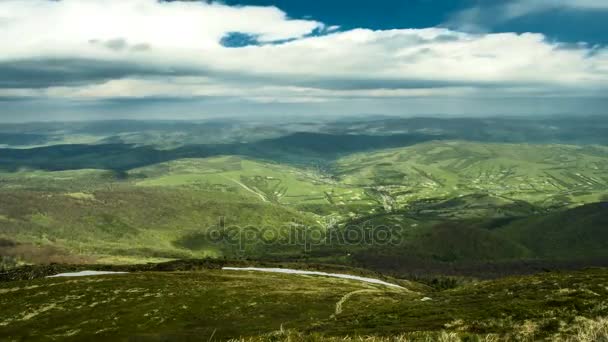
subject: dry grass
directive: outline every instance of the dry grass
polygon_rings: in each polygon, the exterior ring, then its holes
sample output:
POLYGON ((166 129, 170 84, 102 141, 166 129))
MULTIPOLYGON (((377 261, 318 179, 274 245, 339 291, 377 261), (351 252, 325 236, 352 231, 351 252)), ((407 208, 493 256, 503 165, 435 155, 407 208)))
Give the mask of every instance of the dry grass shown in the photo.
MULTIPOLYGON (((325 336, 317 334, 308 335, 293 331, 280 330, 269 334, 258 336, 230 340, 230 342, 269 342, 273 341, 290 342, 298 342, 302 341, 309 342, 398 342, 458 342, 463 341, 462 337, 457 333, 444 331, 438 332, 420 332, 408 333, 392 336, 357 336, 353 337, 349 336, 325 336)), ((485 336, 478 336, 476 340, 480 342, 496 342, 500 340, 498 336, 494 335, 489 335, 485 336)))
MULTIPOLYGON (((439 332, 416 332, 386 337, 376 336, 345 336, 339 337, 314 334, 304 334, 289 330, 282 330, 259 336, 235 339, 230 342, 267 342, 274 341, 297 342, 303 341, 310 342, 432 342, 454 342, 469 341, 488 342, 511 341, 535 341, 535 335, 538 331, 538 325, 531 321, 525 321, 510 334, 503 336, 493 335, 474 335, 443 331, 439 332)), ((564 327, 558 335, 552 337, 551 341, 562 342, 608 342, 608 318, 589 319, 579 316, 572 325, 564 327)))
POLYGON ((37 245, 28 243, 24 244, 16 243, 2 238, 0 242, 0 269, 14 267, 24 263, 43 264, 59 263, 66 264, 89 264, 95 261, 93 257, 71 254, 64 250, 53 246, 37 245))
POLYGON ((556 341, 567 342, 608 342, 608 318, 602 317, 595 319, 590 319, 582 317, 578 317, 573 325, 565 328, 563 333, 555 338, 556 341))

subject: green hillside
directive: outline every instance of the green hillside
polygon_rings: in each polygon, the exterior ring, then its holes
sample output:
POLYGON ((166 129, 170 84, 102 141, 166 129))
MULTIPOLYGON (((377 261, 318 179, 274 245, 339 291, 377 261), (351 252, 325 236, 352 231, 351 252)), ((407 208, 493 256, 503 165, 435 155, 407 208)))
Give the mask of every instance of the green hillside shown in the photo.
POLYGON ((600 146, 537 145, 519 144, 483 144, 467 142, 429 142, 408 147, 372 153, 355 154, 337 161, 337 173, 342 183, 358 186, 374 186, 383 192, 396 207, 403 207, 413 201, 436 198, 445 199, 454 198, 469 194, 482 193, 513 200, 521 200, 542 206, 565 206, 597 201, 608 192, 608 148, 600 146))
POLYGON ((453 341, 482 338, 522 340, 550 338, 556 341, 574 337, 581 333, 600 333, 606 324, 596 318, 608 314, 604 300, 608 294, 605 284, 608 279, 608 272, 600 269, 566 273, 547 273, 535 276, 507 278, 495 281, 475 282, 450 290, 439 291, 412 283, 405 288, 396 288, 350 280, 325 277, 238 271, 204 270, 189 272, 145 272, 77 278, 45 278, 26 281, 0 282, 0 338, 11 340, 38 340, 59 339, 67 341, 136 340, 170 340, 193 341, 234 338, 253 338, 261 340, 344 339, 370 335, 427 341, 447 336, 453 341))
MULTIPOLYGON (((65 193, 33 191, 0 191, 0 237, 16 242, 63 248, 70 254, 96 256, 120 256, 140 258, 180 258, 196 256, 212 256, 219 257, 241 247, 253 254, 255 246, 239 245, 237 239, 234 244, 208 243, 188 244, 183 241, 206 233, 210 229, 216 229, 221 223, 227 227, 269 227, 278 229, 292 224, 313 226, 316 222, 311 217, 272 203, 254 202, 248 197, 233 193, 119 186, 111 189, 90 191, 86 193, 65 193)), ((26 258, 28 251, 22 251, 26 258)))
POLYGON ((472 219, 429 219, 427 214, 418 217, 400 213, 377 215, 368 219, 361 219, 350 223, 363 227, 392 227, 400 239, 398 244, 390 244, 381 248, 351 248, 354 258, 368 267, 383 262, 387 265, 406 264, 414 260, 430 260, 446 262, 469 262, 495 260, 523 260, 527 259, 554 260, 577 260, 608 257, 608 208, 605 203, 596 203, 565 210, 523 217, 472 219))
POLYGON ((227 256, 292 258, 309 257, 348 263, 372 254, 378 258, 393 261, 417 258, 448 262, 533 258, 584 257, 603 256, 602 245, 596 238, 602 236, 603 217, 586 218, 582 209, 552 218, 551 213, 602 200, 607 194, 608 149, 596 146, 581 147, 557 145, 487 144, 453 141, 424 143, 408 147, 356 154, 338 159, 330 168, 297 166, 239 156, 223 156, 203 158, 181 158, 122 171, 95 169, 51 171, 25 169, 0 172, 0 237, 21 247, 2 247, 5 255, 38 262, 44 254, 99 258, 110 262, 210 256, 227 256), (300 233, 308 227, 322 232, 329 228, 344 232, 353 225, 387 226, 400 234, 399 242, 390 246, 329 243, 306 252, 302 246, 269 244, 258 236, 243 239, 240 235, 249 226, 276 236, 287 230, 300 233), (237 239, 210 242, 209 228, 238 227, 237 239), (552 222, 571 222, 555 233, 552 222), (568 242, 576 246, 566 252, 568 242))
POLYGON ((590 204, 569 210, 541 216, 531 217, 515 221, 496 230, 501 236, 518 242, 534 252, 536 256, 543 258, 569 258, 592 257, 608 257, 608 203, 602 203, 590 204))

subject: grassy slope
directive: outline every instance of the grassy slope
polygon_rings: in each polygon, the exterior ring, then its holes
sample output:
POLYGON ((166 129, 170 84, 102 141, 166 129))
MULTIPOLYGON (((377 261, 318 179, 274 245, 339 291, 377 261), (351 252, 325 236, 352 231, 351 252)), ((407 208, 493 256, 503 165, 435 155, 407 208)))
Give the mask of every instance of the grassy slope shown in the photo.
POLYGON ((333 278, 221 271, 203 271, 188 273, 151 273, 71 279, 42 279, 29 282, 17 282, 0 284, 0 302, 3 309, 0 315, 0 336, 15 338, 26 335, 33 339, 50 336, 67 340, 105 340, 118 337, 163 338, 186 340, 198 340, 202 338, 253 335, 285 328, 302 328, 316 325, 325 320, 330 320, 336 309, 336 303, 348 292, 363 290, 373 291, 374 296, 361 297, 369 305, 382 305, 397 298, 410 300, 420 296, 403 290, 394 290, 383 286, 333 278), (39 296, 41 291, 46 292, 46 296, 39 296))
POLYGON ((2 192, 0 196, 0 236, 19 242, 63 247, 76 254, 174 258, 196 256, 220 256, 224 254, 224 246, 211 244, 194 246, 190 249, 183 246, 183 239, 206 232, 210 228, 217 227, 222 217, 226 226, 282 227, 291 222, 315 224, 310 218, 295 211, 270 203, 257 202, 237 194, 173 189, 141 188, 124 186, 106 190, 96 190, 84 194, 48 192, 16 191, 2 192))
POLYGON ((547 258, 571 258, 608 256, 608 203, 604 202, 582 206, 570 210, 517 220, 498 229, 500 235, 511 240, 516 241, 534 251, 536 256, 547 258))
POLYGON ((608 169, 608 148, 596 146, 583 147, 559 145, 493 144, 484 144, 464 142, 430 142, 402 148, 372 153, 357 154, 338 160, 338 173, 344 183, 355 185, 385 185, 389 194, 399 203, 407 203, 417 199, 440 198, 451 198, 468 194, 483 193, 510 199, 517 199, 545 206, 595 202, 608 191, 608 179, 605 174, 608 169))
POLYGON ((368 221, 360 220, 361 226, 386 226, 399 227, 398 231, 401 237, 401 244, 385 246, 381 249, 363 248, 353 251, 355 259, 368 266, 379 263, 387 265, 400 263, 404 265, 416 259, 443 262, 461 262, 530 259, 561 260, 578 260, 608 257, 608 208, 606 203, 595 203, 561 211, 540 214, 527 217, 500 219, 481 219, 430 221, 397 213, 376 216, 368 221))
POLYGON ((252 193, 270 202, 275 202, 287 205, 328 204, 326 193, 331 193, 334 201, 342 201, 340 194, 350 193, 351 197, 362 196, 362 189, 349 189, 322 175, 312 171, 279 164, 268 163, 236 157, 217 157, 202 159, 184 159, 142 168, 131 170, 130 175, 144 177, 135 184, 142 186, 176 186, 224 189, 228 189, 251 195, 252 193))
POLYGON ((368 334, 396 335, 404 332, 449 330, 464 333, 519 335, 526 333, 530 337, 548 337, 571 325, 579 317, 593 318, 608 314, 604 300, 608 294, 605 284, 608 279, 607 270, 591 270, 567 273, 548 273, 527 277, 515 277, 466 285, 452 290, 433 292, 417 287, 419 292, 396 289, 347 280, 319 277, 206 270, 197 272, 142 273, 69 279, 45 279, 0 283, 0 338, 42 340, 51 337, 67 340, 97 340, 138 338, 145 340, 173 339, 192 340, 246 336, 268 333, 282 328, 335 336, 368 334), (342 302, 341 311, 336 313, 337 302, 342 302), (432 300, 421 301, 426 296, 432 300))
POLYGON ((383 306, 376 311, 364 313, 354 312, 338 317, 338 323, 328 324, 327 329, 336 334, 368 334, 378 331, 388 334, 414 330, 435 330, 446 328, 457 331, 481 333, 514 334, 520 329, 524 329, 528 326, 529 334, 528 339, 545 337, 570 324, 579 316, 594 318, 608 315, 604 300, 608 294, 605 284, 608 278, 605 270, 590 270, 581 272, 561 273, 547 273, 524 277, 512 277, 491 281, 475 283, 454 289, 430 294, 433 300, 425 302, 415 301, 401 301, 383 306))

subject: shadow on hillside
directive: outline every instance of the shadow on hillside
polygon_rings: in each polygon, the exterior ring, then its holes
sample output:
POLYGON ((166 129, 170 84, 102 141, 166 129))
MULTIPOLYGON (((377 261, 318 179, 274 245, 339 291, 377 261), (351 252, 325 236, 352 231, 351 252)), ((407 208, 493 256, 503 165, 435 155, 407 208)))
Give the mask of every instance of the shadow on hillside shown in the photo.
POLYGON ((442 139, 436 135, 412 134, 404 134, 385 136, 357 135, 336 135, 312 133, 297 133, 286 136, 250 143, 195 145, 186 146, 172 150, 159 150, 149 146, 136 146, 124 144, 85 145, 81 144, 51 146, 28 149, 0 149, 0 169, 7 171, 14 171, 25 168, 55 171, 81 169, 106 169, 120 172, 143 166, 184 158, 202 158, 223 155, 238 155, 260 159, 295 164, 324 163, 344 155, 357 152, 408 146, 427 141, 442 139))

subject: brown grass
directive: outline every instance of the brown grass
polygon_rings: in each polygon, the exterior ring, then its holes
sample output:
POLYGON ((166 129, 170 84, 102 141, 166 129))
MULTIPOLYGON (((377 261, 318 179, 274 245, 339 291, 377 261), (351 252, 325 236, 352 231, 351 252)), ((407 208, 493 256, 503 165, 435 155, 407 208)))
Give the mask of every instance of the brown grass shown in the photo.
POLYGON ((0 268, 6 268, 16 266, 22 264, 50 264, 54 263, 65 264, 87 264, 94 263, 95 259, 91 257, 71 254, 57 247, 45 245, 41 246, 27 243, 23 244, 6 239, 0 240, 0 268))

